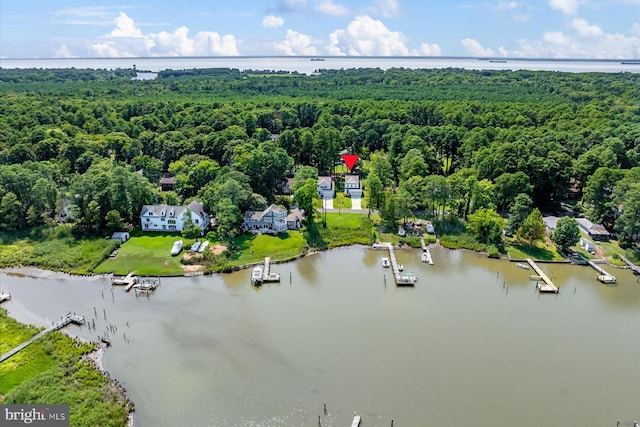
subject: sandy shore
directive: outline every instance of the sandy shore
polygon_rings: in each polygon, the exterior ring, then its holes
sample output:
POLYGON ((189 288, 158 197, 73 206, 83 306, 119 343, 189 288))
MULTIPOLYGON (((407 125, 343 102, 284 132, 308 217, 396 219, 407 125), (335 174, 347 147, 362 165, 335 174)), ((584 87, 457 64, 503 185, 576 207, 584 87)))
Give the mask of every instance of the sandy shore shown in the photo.
POLYGON ((97 274, 77 275, 61 272, 43 269, 37 267, 27 266, 19 266, 15 267, 9 267, 0 269, 1 271, 9 276, 28 277, 34 278, 57 279, 76 278, 81 277, 87 280, 100 280, 111 277, 111 274, 97 274))

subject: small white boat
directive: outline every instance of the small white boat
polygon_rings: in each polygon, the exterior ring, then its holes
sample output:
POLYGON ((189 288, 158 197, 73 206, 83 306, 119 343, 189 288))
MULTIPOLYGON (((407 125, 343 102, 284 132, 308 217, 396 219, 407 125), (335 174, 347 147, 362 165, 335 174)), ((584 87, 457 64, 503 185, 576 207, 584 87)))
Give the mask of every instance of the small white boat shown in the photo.
POLYGON ((427 233, 432 234, 434 234, 435 230, 433 224, 431 222, 427 222, 426 227, 426 229, 427 233))
POLYGON ((192 245, 190 250, 193 252, 197 252, 198 251, 201 244, 201 242, 197 241, 192 245))
POLYGON ((421 255, 421 261, 424 262, 428 262, 428 256, 426 252, 423 252, 421 255))
POLYGON ((528 265, 521 263, 516 263, 516 266, 520 268, 528 270, 530 267, 528 265))
POLYGON ((399 271, 403 271, 404 270, 404 266, 402 264, 398 264, 398 269, 399 271))
POLYGON ((352 423, 352 427, 359 427, 361 422, 361 416, 359 415, 354 415, 354 417, 352 423))
POLYGON ((181 252, 183 244, 183 241, 181 240, 177 240, 179 241, 174 242, 173 246, 171 250, 171 255, 173 256, 177 255, 181 252))
POLYGON ((390 263, 389 258, 383 257, 382 260, 382 265, 385 269, 386 268, 390 267, 390 263))
POLYGON ((251 278, 252 283, 262 283, 263 279, 263 271, 261 267, 260 266, 256 266, 253 270, 251 278))
POLYGON ((406 236, 406 232, 404 228, 402 227, 400 227, 397 234, 401 237, 405 237, 406 236))
POLYGON ((203 253, 209 244, 209 241, 207 240, 205 240, 200 246, 198 250, 198 252, 203 253))

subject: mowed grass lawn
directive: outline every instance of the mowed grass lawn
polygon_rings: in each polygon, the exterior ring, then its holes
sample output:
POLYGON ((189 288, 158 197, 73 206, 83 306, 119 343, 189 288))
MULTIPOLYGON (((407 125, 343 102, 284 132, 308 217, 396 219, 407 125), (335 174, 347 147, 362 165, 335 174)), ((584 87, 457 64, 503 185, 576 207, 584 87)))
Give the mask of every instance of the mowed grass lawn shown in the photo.
POLYGON ((530 258, 534 260, 555 261, 562 261, 564 259, 557 251, 554 245, 547 241, 545 243, 539 242, 535 242, 533 246, 531 246, 527 243, 515 239, 506 241, 505 248, 511 259, 518 260, 523 260, 526 258, 530 258))
POLYGON ((185 239, 178 234, 164 233, 149 233, 143 234, 139 233, 133 233, 129 240, 120 246, 116 257, 107 259, 94 270, 95 273, 111 273, 123 275, 133 271, 138 275, 168 276, 184 274, 180 260, 183 253, 194 243, 196 239, 185 239), (183 251, 177 256, 171 256, 170 252, 175 241, 183 239, 183 251))
POLYGON ((326 213, 327 228, 323 227, 322 222, 323 213, 320 213, 315 226, 319 235, 309 238, 319 249, 330 248, 354 244, 358 244, 369 245, 373 243, 373 234, 371 221, 367 215, 344 213, 326 213))
POLYGON ((262 262, 265 257, 271 257, 272 260, 277 261, 291 259, 305 253, 307 248, 307 243, 302 234, 298 231, 291 231, 274 236, 264 234, 260 235, 247 234, 236 237, 233 241, 235 247, 231 249, 227 266, 234 267, 262 262))

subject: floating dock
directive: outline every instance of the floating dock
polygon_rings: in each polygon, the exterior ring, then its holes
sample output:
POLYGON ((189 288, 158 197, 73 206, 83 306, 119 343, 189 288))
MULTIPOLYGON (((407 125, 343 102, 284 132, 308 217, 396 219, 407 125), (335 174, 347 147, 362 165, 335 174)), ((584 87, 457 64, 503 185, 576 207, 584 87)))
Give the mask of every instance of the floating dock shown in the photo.
POLYGON ((133 288, 137 296, 138 292, 145 294, 144 293, 148 294, 155 290, 160 284, 160 277, 154 278, 149 278, 147 277, 142 279, 137 283, 133 284, 131 287, 127 287, 127 291, 133 288))
POLYGON ((11 299, 11 295, 10 293, 6 293, 0 292, 0 303, 7 301, 11 299))
POLYGON ((559 288, 554 285, 554 284, 548 277, 537 265, 531 258, 526 258, 527 263, 531 266, 538 276, 543 283, 538 283, 537 287, 540 292, 549 293, 559 293, 559 288))
POLYGON ((398 286, 413 286, 417 280, 417 278, 409 273, 410 274, 405 275, 401 275, 398 262, 394 251, 393 245, 390 243, 376 243, 371 247, 374 249, 385 249, 389 251, 389 259, 391 263, 391 267, 395 281, 398 286))
POLYGON ((71 323, 82 325, 85 321, 84 316, 80 316, 69 314, 66 315, 60 322, 56 323, 32 337, 18 346, 14 348, 8 352, 0 356, 0 363, 4 361, 14 355, 34 342, 48 333, 57 330, 61 329, 71 323))
POLYGON ((608 284, 616 283, 617 281, 616 277, 610 274, 605 270, 601 267, 596 264, 595 262, 590 260, 588 263, 591 267, 595 269, 599 274, 598 274, 597 278, 600 282, 608 284))
POLYGON ((263 277, 262 281, 266 283, 267 282, 280 282, 280 274, 272 273, 270 273, 270 257, 265 257, 264 264, 263 273, 263 277))

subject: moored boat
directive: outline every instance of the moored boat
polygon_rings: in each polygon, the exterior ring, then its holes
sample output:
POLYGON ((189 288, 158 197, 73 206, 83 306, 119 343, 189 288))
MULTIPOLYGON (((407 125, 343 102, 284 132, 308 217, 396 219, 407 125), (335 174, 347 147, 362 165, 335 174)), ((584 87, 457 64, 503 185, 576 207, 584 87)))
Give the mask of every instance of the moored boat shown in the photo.
POLYGON ((179 241, 174 242, 173 246, 170 253, 171 253, 172 256, 178 255, 181 251, 182 250, 183 242, 182 240, 177 240, 179 241))
POLYGON ((389 258, 383 257, 381 261, 382 262, 382 266, 386 268, 390 267, 390 263, 389 258))

